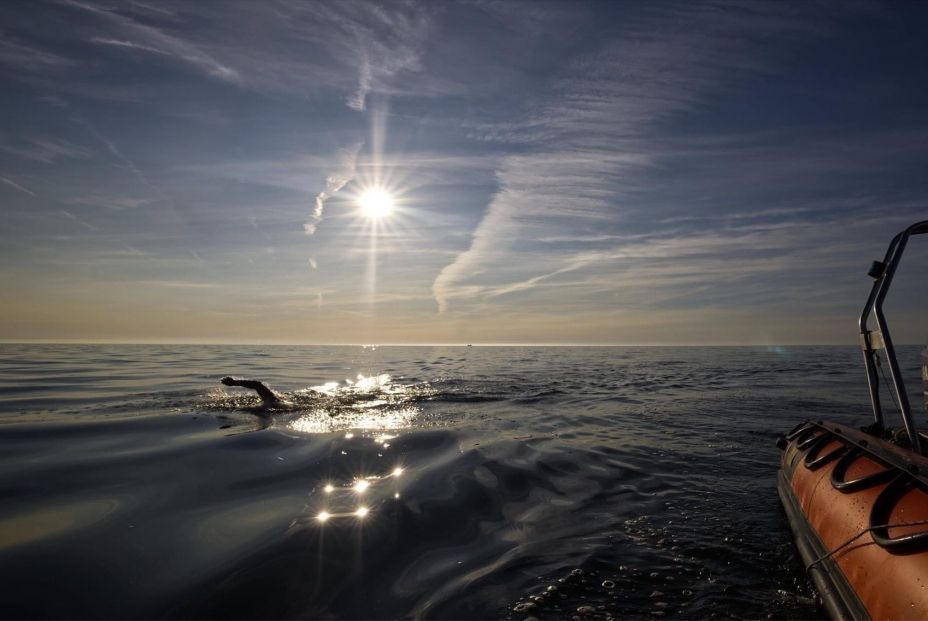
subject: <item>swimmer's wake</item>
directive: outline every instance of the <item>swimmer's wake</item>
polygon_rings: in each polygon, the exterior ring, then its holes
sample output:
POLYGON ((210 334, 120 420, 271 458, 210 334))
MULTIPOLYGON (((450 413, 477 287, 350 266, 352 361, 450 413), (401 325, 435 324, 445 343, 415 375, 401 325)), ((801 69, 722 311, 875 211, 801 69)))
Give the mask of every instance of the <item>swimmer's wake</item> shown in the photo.
POLYGON ((267 421, 283 413, 304 412, 300 419, 288 421, 288 425, 300 431, 322 432, 343 428, 389 429, 409 426, 411 422, 420 412, 415 402, 433 397, 434 391, 428 384, 400 385, 392 383, 390 376, 384 374, 371 377, 359 375, 357 381, 347 380, 343 387, 336 382, 290 392, 276 392, 259 380, 223 377, 219 380, 224 386, 245 388, 256 392, 261 402, 256 404, 240 396, 213 396, 207 406, 212 409, 247 411, 267 421))

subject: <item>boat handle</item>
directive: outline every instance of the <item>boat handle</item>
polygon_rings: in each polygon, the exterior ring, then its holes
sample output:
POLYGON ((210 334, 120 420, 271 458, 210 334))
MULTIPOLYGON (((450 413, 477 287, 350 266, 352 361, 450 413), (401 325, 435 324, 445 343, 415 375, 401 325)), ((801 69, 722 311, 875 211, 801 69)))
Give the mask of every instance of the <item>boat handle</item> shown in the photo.
MULTIPOLYGON (((801 434, 797 439, 796 448, 801 451, 806 450, 822 437, 830 437, 831 433, 823 429, 823 433, 816 435, 813 433, 808 436, 801 434)), ((814 427, 809 430, 814 432, 814 427)))
POLYGON ((802 422, 795 426, 786 436, 787 441, 792 441, 798 437, 807 433, 814 429, 809 422, 802 422))
POLYGON ((914 488, 912 480, 907 474, 900 472, 880 493, 872 506, 869 523, 873 541, 890 552, 898 554, 907 554, 921 551, 928 546, 928 531, 895 537, 889 536, 889 519, 896 504, 907 492, 914 488))
POLYGON ((831 475, 831 483, 834 488, 843 493, 851 493, 879 485, 888 482, 898 474, 898 470, 891 467, 872 474, 848 481, 843 479, 849 467, 855 460, 863 455, 862 450, 855 448, 843 455, 833 469, 831 475))
POLYGON ((806 454, 804 458, 804 464, 810 470, 816 470, 828 463, 839 457, 848 450, 847 445, 843 444, 841 439, 835 437, 828 433, 822 433, 806 454), (840 446, 821 456, 818 455, 824 447, 832 441, 840 442, 840 446))

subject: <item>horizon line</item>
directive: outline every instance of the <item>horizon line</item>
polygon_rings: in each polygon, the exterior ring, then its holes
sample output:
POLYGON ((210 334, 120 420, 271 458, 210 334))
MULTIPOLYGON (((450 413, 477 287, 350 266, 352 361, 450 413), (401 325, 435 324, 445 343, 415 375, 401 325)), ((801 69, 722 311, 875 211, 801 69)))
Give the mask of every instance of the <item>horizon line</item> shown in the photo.
MULTIPOLYGON (((656 342, 632 343, 540 342, 410 342, 367 343, 355 342, 326 343, 302 341, 294 342, 272 341, 215 341, 156 339, 0 339, 0 345, 25 344, 48 345, 173 345, 196 346, 273 346, 284 347, 288 346, 309 347, 768 347, 849 347, 855 345, 854 340, 846 343, 748 342, 682 342, 678 343, 656 342)), ((924 343, 899 343, 898 347, 919 346, 925 347, 924 343)))

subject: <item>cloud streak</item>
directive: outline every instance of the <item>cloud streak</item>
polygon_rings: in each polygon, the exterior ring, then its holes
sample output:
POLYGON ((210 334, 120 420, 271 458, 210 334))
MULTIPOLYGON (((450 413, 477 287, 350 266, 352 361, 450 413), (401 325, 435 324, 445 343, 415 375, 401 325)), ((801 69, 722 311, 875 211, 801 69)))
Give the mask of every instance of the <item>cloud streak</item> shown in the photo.
POLYGON ((836 326, 861 286, 859 270, 890 230, 924 214, 922 170, 928 157, 928 89, 920 78, 928 58, 921 34, 928 12, 901 4, 881 18, 821 5, 727 0, 614 3, 609 2, 356 0, 230 2, 52 0, 39 3, 0 3, 0 61, 5 100, 0 129, 0 190, 6 200, 0 243, 6 296, 16 301, 20 325, 65 336, 80 323, 94 334, 161 335, 225 334, 231 340, 269 335, 290 341, 615 342, 774 338, 767 321, 793 308, 814 319, 779 331, 790 339, 834 325, 831 341, 849 336, 854 327, 836 326), (348 194, 379 183, 397 199, 395 212, 375 226, 354 215, 348 194), (56 304, 69 299, 95 327, 56 304))
POLYGON ((171 35, 157 28, 140 23, 113 10, 87 2, 80 2, 76 0, 61 0, 68 6, 97 15, 112 24, 118 31, 126 34, 130 37, 136 37, 144 43, 139 43, 128 38, 124 39, 101 37, 92 37, 91 41, 99 44, 166 55, 203 70, 207 75, 223 80, 237 82, 240 78, 236 70, 217 60, 210 54, 176 36, 171 35))
POLYGON ((52 164, 62 160, 87 158, 91 155, 87 150, 62 139, 57 138, 37 137, 28 140, 23 144, 0 144, 0 151, 6 152, 24 160, 38 162, 45 164, 52 164))
POLYGON ((25 187, 9 178, 5 176, 0 176, 0 182, 21 192, 32 196, 36 196, 35 192, 25 187))
MULTIPOLYGON (((432 28, 433 12, 428 6, 410 2, 395 2, 384 6, 364 1, 346 0, 335 3, 279 0, 262 5, 238 4, 233 11, 210 3, 169 4, 170 9, 157 10, 140 3, 113 6, 91 0, 59 0, 60 6, 92 16, 97 21, 94 27, 72 24, 73 36, 94 45, 137 55, 143 53, 171 59, 206 76, 250 90, 270 90, 309 97, 331 88, 341 89, 347 107, 363 112, 370 93, 404 91, 410 87, 394 83, 396 79, 422 71, 422 54, 432 28)), ((0 43, 0 63, 6 55, 11 65, 29 62, 38 75, 56 66, 73 63, 70 59, 8 40, 0 43)), ((104 98, 106 90, 100 87, 97 94, 104 98)), ((55 86, 53 82, 43 81, 44 86, 55 86)))
POLYGON ((90 42, 102 45, 129 49, 167 56, 172 56, 169 52, 150 46, 140 44, 130 41, 99 37, 91 37, 90 42))
POLYGON ((758 37, 793 36, 810 31, 807 23, 776 7, 741 9, 740 5, 723 3, 719 6, 679 4, 646 11, 629 21, 617 38, 603 44, 599 50, 570 63, 556 80, 550 100, 523 121, 497 124, 483 130, 484 139, 524 145, 529 152, 508 157, 497 174, 500 187, 474 232, 470 246, 438 274, 431 287, 440 312, 448 309, 451 299, 471 299, 485 289, 470 285, 492 273, 504 291, 524 291, 553 275, 580 269, 569 256, 549 250, 541 254, 530 251, 534 240, 556 237, 565 229, 594 232, 597 221, 608 221, 613 228, 623 221, 623 211, 645 187, 644 173, 660 165, 660 154, 650 139, 661 124, 687 111, 734 80, 772 70, 758 37), (527 264, 535 274, 524 275, 527 264))
POLYGON ((366 54, 363 54, 361 59, 357 89, 347 98, 346 103, 348 107, 358 111, 364 111, 366 107, 366 99, 371 89, 372 75, 370 63, 369 59, 366 54))
POLYGON ((339 154, 339 168, 327 177, 325 189, 315 196, 313 209, 304 225, 304 232, 308 235, 314 235, 318 225, 323 218, 326 201, 339 191, 354 178, 356 171, 357 158, 363 143, 358 143, 352 147, 342 150, 339 154))

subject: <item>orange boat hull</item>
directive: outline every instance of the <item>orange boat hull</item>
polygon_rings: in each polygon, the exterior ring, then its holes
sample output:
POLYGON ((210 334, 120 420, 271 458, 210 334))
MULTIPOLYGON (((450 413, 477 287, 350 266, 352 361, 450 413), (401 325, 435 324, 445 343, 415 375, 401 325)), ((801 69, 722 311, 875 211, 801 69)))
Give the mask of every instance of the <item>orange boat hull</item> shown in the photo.
POLYGON ((781 499, 789 517, 799 550, 830 614, 835 618, 928 619, 928 541, 922 541, 919 534, 928 531, 928 489, 921 477, 928 472, 928 460, 912 452, 849 427, 833 423, 810 423, 803 429, 793 433, 783 452, 778 486, 781 499), (919 524, 881 529, 871 528, 888 524, 919 524))

